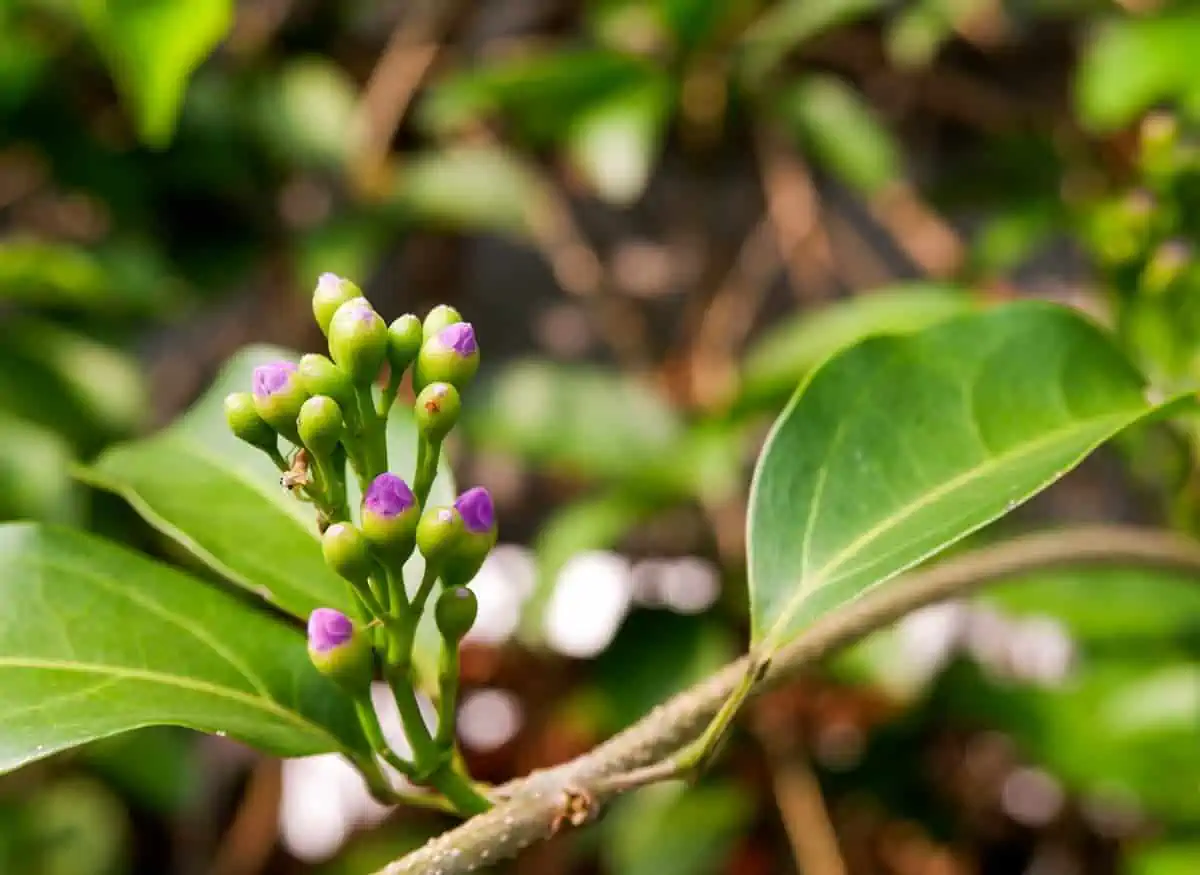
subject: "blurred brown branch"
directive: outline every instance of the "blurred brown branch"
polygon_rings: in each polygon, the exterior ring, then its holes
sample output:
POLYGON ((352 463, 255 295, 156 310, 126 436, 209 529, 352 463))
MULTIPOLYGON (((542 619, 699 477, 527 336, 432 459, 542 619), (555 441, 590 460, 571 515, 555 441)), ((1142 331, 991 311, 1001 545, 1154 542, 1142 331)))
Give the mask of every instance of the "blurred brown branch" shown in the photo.
MULTIPOLYGON (((632 727, 571 762, 518 779, 498 789, 495 794, 504 801, 381 870, 380 874, 460 875, 511 857, 535 842, 550 837, 565 821, 578 825, 592 818, 611 797, 646 783, 676 777, 668 757, 698 736, 744 677, 750 660, 745 656, 657 708, 632 727)), ((908 575, 816 621, 801 636, 774 656, 761 688, 784 681, 808 665, 926 605, 965 594, 983 584, 1049 566, 1131 564, 1177 568, 1200 576, 1200 543, 1168 532, 1121 526, 1094 526, 1029 535, 961 555, 908 575)))

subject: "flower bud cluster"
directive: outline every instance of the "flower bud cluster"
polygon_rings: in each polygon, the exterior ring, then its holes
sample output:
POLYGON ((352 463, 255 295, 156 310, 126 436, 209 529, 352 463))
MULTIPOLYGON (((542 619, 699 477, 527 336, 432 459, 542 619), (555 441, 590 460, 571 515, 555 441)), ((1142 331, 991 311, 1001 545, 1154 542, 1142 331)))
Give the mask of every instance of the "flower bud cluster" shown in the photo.
POLYGON ((392 658, 391 636, 408 639, 428 598, 410 600, 403 573, 415 550, 420 552, 426 569, 422 585, 439 582, 444 590, 431 607, 446 643, 457 645, 475 620, 475 597, 467 588, 497 540, 497 526, 492 499, 484 488, 467 489, 450 505, 427 506, 442 444, 459 420, 463 392, 478 370, 480 354, 474 329, 452 306, 437 306, 422 320, 408 313, 387 324, 353 281, 326 273, 319 278, 312 299, 312 314, 327 341, 327 354, 309 353, 296 362, 278 361, 256 367, 249 391, 231 394, 224 402, 229 427, 237 437, 271 456, 298 497, 317 506, 324 562, 347 582, 359 614, 355 619, 329 607, 313 611, 309 625, 309 653, 316 668, 349 688, 364 690, 374 672, 376 659, 392 658), (411 376, 413 416, 419 439, 418 465, 410 480, 388 469, 386 432, 404 374, 411 376), (358 482, 362 501, 352 510, 347 499, 347 476, 358 482))

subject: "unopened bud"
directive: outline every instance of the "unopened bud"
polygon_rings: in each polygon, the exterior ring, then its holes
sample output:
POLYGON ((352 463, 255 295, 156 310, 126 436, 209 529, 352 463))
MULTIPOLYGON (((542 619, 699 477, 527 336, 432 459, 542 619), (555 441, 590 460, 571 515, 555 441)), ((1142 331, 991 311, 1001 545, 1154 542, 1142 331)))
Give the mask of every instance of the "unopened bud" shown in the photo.
POLYGON ((333 452, 344 433, 344 421, 340 407, 333 399, 327 396, 313 396, 303 404, 298 415, 297 423, 299 435, 305 446, 318 458, 328 458, 333 452))
POLYGON ((367 541, 354 525, 344 522, 339 522, 330 526, 322 537, 322 550, 325 561, 338 575, 356 585, 365 584, 372 570, 372 563, 367 541))
POLYGON ((397 475, 385 471, 374 479, 366 491, 361 510, 361 527, 363 535, 380 556, 403 562, 410 556, 415 545, 420 512, 417 500, 407 483, 397 475))
POLYGON ((370 386, 378 376, 388 348, 388 335, 387 328, 382 319, 365 298, 359 297, 342 304, 335 313, 329 326, 328 336, 330 353, 334 362, 349 375, 350 379, 358 386, 370 386))
POLYGON ((451 507, 430 507, 422 513, 416 532, 417 547, 429 565, 439 566, 456 549, 458 540, 463 531, 463 522, 457 511, 451 507))
POLYGON ((308 625, 308 653, 313 664, 322 674, 332 679, 349 692, 357 695, 366 691, 374 677, 374 661, 372 647, 365 630, 358 628, 351 619, 339 611, 328 608, 318 608, 310 615, 308 625))
POLYGON ((450 383, 436 382, 428 385, 418 394, 414 406, 416 422, 421 435, 429 442, 436 443, 442 441, 458 421, 461 405, 459 391, 450 383))
POLYGON ((418 391, 431 383, 438 382, 451 383, 461 390, 475 374, 479 364, 479 351, 473 327, 470 323, 459 322, 450 325, 424 342, 418 356, 415 378, 418 391))
POLYGON ((312 308, 315 319, 323 334, 328 335, 330 324, 334 315, 340 306, 350 300, 363 296, 360 288, 353 282, 331 273, 324 273, 319 278, 312 299, 312 308))
POLYGON ((462 530, 451 553, 445 559, 442 568, 442 576, 447 586, 466 585, 475 577, 486 558, 497 542, 498 530, 493 502, 489 492, 484 487, 475 487, 464 492, 455 501, 454 508, 462 522, 462 530))
POLYGON ((433 308, 427 315, 422 325, 423 336, 422 341, 429 340, 438 334, 449 325, 462 322, 462 317, 457 309, 449 305, 441 304, 433 308))
POLYGON ((435 620, 442 637, 448 642, 456 644, 462 640, 471 629, 477 617, 478 605, 476 594, 464 585, 444 589, 437 602, 435 608, 435 620))
POLYGON ((255 407, 261 418, 294 443, 299 443, 296 421, 300 408, 309 396, 298 377, 297 365, 287 361, 278 361, 255 368, 253 375, 253 394, 255 407))
POLYGON ((421 321, 414 314, 405 314, 393 321, 388 329, 388 359, 391 367, 396 374, 407 369, 416 359, 424 339, 421 321))
POLYGON ((239 392, 228 395, 223 402, 227 423, 233 434, 241 440, 251 445, 268 452, 278 451, 278 435, 259 414, 252 394, 247 392, 239 392))
POLYGON ((354 386, 348 374, 336 365, 327 356, 311 353, 302 356, 299 362, 299 375, 304 388, 312 395, 323 395, 332 398, 345 412, 353 409, 357 402, 354 386))

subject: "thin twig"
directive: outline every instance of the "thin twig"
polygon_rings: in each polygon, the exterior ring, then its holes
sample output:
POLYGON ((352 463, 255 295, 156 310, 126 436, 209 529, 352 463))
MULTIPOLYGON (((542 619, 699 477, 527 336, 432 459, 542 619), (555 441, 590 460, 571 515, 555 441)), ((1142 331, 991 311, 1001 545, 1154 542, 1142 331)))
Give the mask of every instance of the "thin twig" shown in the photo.
MULTIPOLYGON (((743 657, 651 712, 641 721, 585 755, 563 765, 534 773, 497 789, 495 797, 506 800, 386 867, 378 875, 460 875, 511 857, 529 845, 552 835, 567 820, 578 825, 596 814, 607 800, 602 781, 658 763, 698 736, 746 674, 748 659, 743 657)), ((928 604, 963 595, 982 584, 1049 566, 1112 564, 1134 564, 1176 568, 1200 576, 1200 544, 1171 533, 1121 526, 1096 526, 1030 535, 949 559, 877 590, 816 622, 772 659, 763 687, 778 683, 804 667, 928 604)))

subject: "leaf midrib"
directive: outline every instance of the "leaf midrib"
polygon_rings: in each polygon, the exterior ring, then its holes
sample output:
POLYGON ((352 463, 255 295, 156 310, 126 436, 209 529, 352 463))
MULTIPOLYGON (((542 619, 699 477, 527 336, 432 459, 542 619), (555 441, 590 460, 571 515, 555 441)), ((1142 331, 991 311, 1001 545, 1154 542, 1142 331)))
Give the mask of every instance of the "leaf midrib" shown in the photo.
POLYGON ((312 722, 298 713, 281 706, 273 700, 199 680, 150 670, 119 666, 63 660, 7 657, 0 657, 0 668, 71 672, 75 673, 101 675, 183 689, 239 703, 280 718, 300 728, 311 731, 318 737, 332 743, 332 750, 342 750, 345 746, 323 726, 312 722))
MULTIPOLYGON (((773 640, 786 629, 808 596, 831 582, 831 574, 871 543, 899 524, 948 494, 991 472, 996 467, 1023 457, 1071 432, 1079 430, 1083 425, 1078 421, 1069 426, 1051 431, 1023 445, 1014 452, 993 456, 980 465, 963 472, 921 496, 896 513, 881 520, 841 549, 810 580, 803 580, 795 596, 763 638, 769 650, 773 645, 773 640)), ((1114 413, 1088 421, 1096 425, 1109 420, 1122 421, 1143 411, 1131 411, 1127 413, 1114 413)), ((814 521, 810 520, 810 530, 804 535, 807 542, 814 521)), ((828 467, 828 459, 821 469, 828 467)))

